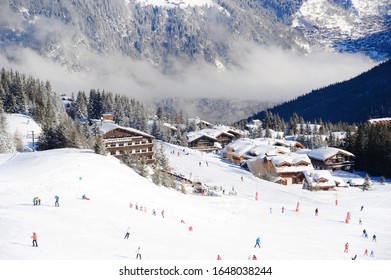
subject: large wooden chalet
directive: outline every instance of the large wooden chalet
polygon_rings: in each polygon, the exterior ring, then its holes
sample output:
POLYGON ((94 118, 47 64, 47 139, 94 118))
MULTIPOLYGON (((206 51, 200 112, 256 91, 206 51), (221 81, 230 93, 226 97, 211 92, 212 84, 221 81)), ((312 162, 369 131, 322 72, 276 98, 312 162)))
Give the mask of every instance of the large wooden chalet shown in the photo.
POLYGON ((321 148, 315 149, 309 152, 308 155, 315 169, 320 170, 329 170, 331 171, 340 170, 353 172, 355 156, 351 153, 347 151, 341 149, 330 147, 321 148))
POLYGON ((105 146, 106 153, 114 156, 120 158, 126 153, 132 156, 139 158, 145 158, 148 164, 153 164, 155 161, 154 154, 155 150, 154 147, 155 141, 155 137, 141 131, 131 128, 124 127, 117 125, 112 122, 98 122, 97 126, 102 134, 103 141, 105 146))

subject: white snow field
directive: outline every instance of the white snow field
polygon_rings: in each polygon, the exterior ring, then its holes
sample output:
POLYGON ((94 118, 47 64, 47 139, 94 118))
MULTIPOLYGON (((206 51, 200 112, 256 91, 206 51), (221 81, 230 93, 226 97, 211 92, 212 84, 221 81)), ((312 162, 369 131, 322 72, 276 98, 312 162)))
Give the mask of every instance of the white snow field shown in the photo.
POLYGON ((207 154, 166 144, 165 149, 173 171, 195 178, 204 183, 224 187, 229 193, 233 185, 237 195, 207 196, 188 194, 152 184, 150 180, 142 177, 113 157, 97 155, 89 150, 65 149, 13 154, 0 154, 0 260, 135 260, 137 247, 141 246, 142 260, 216 260, 218 254, 225 260, 247 260, 249 255, 255 254, 259 260, 349 260, 357 253, 357 260, 391 260, 391 186, 375 183, 372 191, 362 191, 357 188, 343 188, 327 192, 309 192, 298 186, 282 186, 258 179, 249 173, 220 159, 217 155, 207 154), (38 247, 32 247, 32 232, 38 235, 38 247), (35 195, 41 198, 41 206, 32 206, 35 195), (54 207, 54 195, 60 196, 60 207, 54 207), (261 248, 254 248, 255 239, 261 236, 261 248), (365 249, 374 251, 374 257, 363 256, 365 249), (136 203, 147 208, 147 212, 134 209, 136 203), (348 210, 351 214, 350 224, 346 224, 345 220, 348 210), (361 237, 364 228, 370 234, 368 239, 361 237), (129 239, 123 239, 129 226, 131 230, 129 239), (344 246, 347 241, 350 245, 348 253, 344 253, 344 246), (259 192, 259 201, 255 200, 255 191, 259 192), (83 193, 91 200, 81 200, 83 193), (319 216, 314 215, 315 208, 319 208, 319 216), (377 237, 377 242, 371 241, 374 233, 377 237), (299 212, 295 212, 297 203, 300 202, 299 212), (156 217, 151 214, 154 208, 157 213, 156 217), (337 196, 339 205, 334 205, 337 196), (160 216, 164 208, 165 217, 160 216), (362 226, 357 222, 362 218, 362 226), (281 213, 282 206, 287 210, 281 213), (187 230, 191 226, 194 231, 187 230))

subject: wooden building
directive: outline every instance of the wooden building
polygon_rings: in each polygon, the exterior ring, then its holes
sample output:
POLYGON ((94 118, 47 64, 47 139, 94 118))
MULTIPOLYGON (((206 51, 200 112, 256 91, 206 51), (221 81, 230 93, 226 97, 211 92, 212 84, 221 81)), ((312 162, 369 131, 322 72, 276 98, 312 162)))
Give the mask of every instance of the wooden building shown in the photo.
POLYGON ((337 186, 335 181, 330 171, 326 170, 314 170, 312 171, 304 171, 304 174, 305 178, 303 183, 303 187, 304 189, 313 190, 329 190, 337 186))
POLYGON ((353 172, 355 162, 355 156, 351 153, 347 151, 341 149, 330 147, 321 148, 315 149, 309 152, 308 155, 315 169, 320 170, 329 170, 331 171, 340 170, 353 172))
POLYGON ((155 149, 154 147, 155 143, 155 137, 141 131, 131 128, 123 127, 115 124, 111 122, 101 122, 96 124, 102 135, 103 140, 105 147, 106 153, 120 158, 126 153, 132 156, 139 158, 145 158, 148 164, 153 164, 155 161, 154 155, 155 149))

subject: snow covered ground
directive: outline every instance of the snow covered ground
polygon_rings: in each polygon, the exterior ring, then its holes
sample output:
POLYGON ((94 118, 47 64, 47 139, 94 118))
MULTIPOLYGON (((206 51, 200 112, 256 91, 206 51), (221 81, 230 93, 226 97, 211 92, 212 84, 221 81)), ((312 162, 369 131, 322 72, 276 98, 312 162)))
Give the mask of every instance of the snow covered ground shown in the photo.
POLYGON ((9 132, 13 135, 16 133, 20 136, 23 141, 24 146, 26 150, 32 150, 33 146, 33 140, 35 148, 37 147, 38 138, 42 130, 40 126, 30 117, 26 115, 20 114, 5 114, 7 121, 8 127, 10 128, 9 132))
POLYGON ((209 185, 221 186, 229 192, 233 186, 238 195, 206 196, 187 194, 154 185, 147 179, 141 177, 113 157, 96 155, 91 150, 63 149, 30 153, 0 154, 0 260, 135 260, 137 247, 141 246, 143 260, 215 260, 218 254, 225 260, 247 260, 248 256, 254 254, 261 260, 349 260, 355 254, 362 260, 391 260, 391 186, 375 183, 373 191, 363 192, 356 188, 345 188, 327 192, 308 192, 297 186, 281 186, 255 178, 249 173, 221 160, 217 155, 206 154, 166 144, 165 148, 173 171, 189 176, 209 185), (34 231, 38 236, 38 248, 32 247, 31 236, 34 231), (38 195, 42 201, 40 206, 33 206, 32 199, 38 195), (365 248, 374 251, 376 257, 363 256, 365 248), (253 248, 257 236, 261 237, 261 248, 253 248), (60 207, 54 207, 54 195, 60 196, 60 207), (134 209, 136 203, 147 208, 147 212, 134 209), (351 212, 350 224, 344 224, 347 211, 351 212), (131 227, 130 239, 124 239, 127 227, 131 227), (363 228, 369 233, 369 240, 361 237, 363 228), (346 241, 350 244, 349 253, 343 253, 346 241), (299 212, 295 211, 297 202, 301 202, 299 212), (259 201, 255 200, 255 191, 259 192, 259 201), (374 233, 377 237, 377 243, 371 240, 374 233), (319 208, 319 216, 314 215, 315 208, 319 208), (151 215, 153 208, 158 212, 156 216, 151 215), (80 199, 84 194, 91 200, 80 199), (164 208, 165 218, 160 214, 164 208), (363 225, 357 224, 360 217, 363 225), (338 207, 334 204, 338 197, 338 207), (187 230, 191 225, 193 232, 187 230), (286 210, 280 213, 283 206, 286 210))

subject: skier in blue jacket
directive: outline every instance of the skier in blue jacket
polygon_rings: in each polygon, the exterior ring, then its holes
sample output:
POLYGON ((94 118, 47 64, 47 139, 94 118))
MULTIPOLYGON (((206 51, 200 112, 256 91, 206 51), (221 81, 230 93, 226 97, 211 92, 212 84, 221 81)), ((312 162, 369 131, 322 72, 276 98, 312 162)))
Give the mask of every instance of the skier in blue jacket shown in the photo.
POLYGON ((254 248, 257 246, 260 248, 260 244, 261 240, 260 242, 260 237, 257 237, 256 241, 256 245, 255 243, 254 248))

